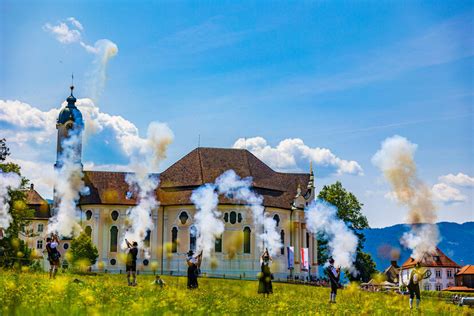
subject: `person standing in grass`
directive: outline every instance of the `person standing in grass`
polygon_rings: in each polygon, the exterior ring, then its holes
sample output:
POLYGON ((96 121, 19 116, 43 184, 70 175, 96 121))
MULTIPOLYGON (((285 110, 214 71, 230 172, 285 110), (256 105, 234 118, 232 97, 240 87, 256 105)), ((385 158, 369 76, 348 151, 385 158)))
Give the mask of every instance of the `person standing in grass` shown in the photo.
POLYGON ((132 244, 126 239, 125 239, 128 249, 127 259, 126 264, 126 268, 128 284, 130 286, 135 286, 137 285, 136 278, 136 264, 138 253, 138 244, 135 240, 132 244), (133 277, 133 282, 131 281, 131 277, 133 277))
POLYGON ((331 287, 330 298, 330 303, 336 303, 336 300, 337 290, 339 286, 340 272, 340 268, 335 269, 334 264, 334 259, 330 257, 329 261, 329 265, 326 269, 326 272, 329 278, 331 287))
POLYGON ((268 297, 269 295, 273 293, 272 284, 272 274, 270 269, 270 265, 272 261, 272 259, 270 255, 269 254, 268 249, 265 249, 265 251, 260 258, 261 270, 259 277, 259 282, 258 293, 260 294, 264 294, 264 297, 268 297))
POLYGON ((47 237, 46 242, 46 250, 48 254, 48 260, 50 264, 50 266, 49 277, 54 279, 56 276, 56 274, 60 264, 60 256, 61 256, 58 250, 59 242, 59 238, 57 235, 53 234, 52 233, 52 237, 47 237))
POLYGON ((416 308, 419 308, 421 297, 419 284, 423 278, 424 279, 429 278, 431 275, 431 271, 427 270, 426 272, 422 271, 420 263, 417 263, 414 268, 410 273, 408 286, 407 287, 409 291, 409 305, 411 310, 413 307, 413 300, 416 296, 416 308))
POLYGON ((189 289, 193 289, 198 288, 198 276, 200 272, 200 267, 202 259, 202 252, 197 256, 195 258, 193 250, 189 250, 186 261, 188 266, 187 275, 187 288, 189 289))

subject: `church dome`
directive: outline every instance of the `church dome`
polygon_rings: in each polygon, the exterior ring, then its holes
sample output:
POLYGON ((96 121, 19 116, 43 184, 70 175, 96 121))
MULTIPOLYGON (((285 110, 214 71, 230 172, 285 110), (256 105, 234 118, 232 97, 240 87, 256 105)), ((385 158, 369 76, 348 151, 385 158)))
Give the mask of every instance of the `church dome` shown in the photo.
POLYGON ((78 108, 76 107, 75 102, 78 100, 73 96, 72 92, 74 88, 75 87, 71 86, 71 94, 66 100, 68 104, 60 111, 57 122, 59 124, 64 124, 69 121, 73 121, 76 125, 83 126, 83 119, 82 114, 78 108))

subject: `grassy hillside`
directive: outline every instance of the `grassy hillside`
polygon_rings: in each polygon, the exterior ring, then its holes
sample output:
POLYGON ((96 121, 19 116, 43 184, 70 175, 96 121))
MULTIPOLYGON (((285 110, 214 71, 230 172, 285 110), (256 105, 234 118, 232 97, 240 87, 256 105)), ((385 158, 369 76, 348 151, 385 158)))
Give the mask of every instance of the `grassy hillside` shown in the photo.
MULTIPOLYGON (((190 291, 186 289, 186 279, 177 277, 163 277, 168 286, 163 290, 151 284, 153 276, 139 276, 138 287, 127 287, 124 275, 77 276, 64 274, 51 282, 45 274, 15 274, 3 272, 0 276, 0 315, 126 315, 189 314, 260 314, 264 313, 279 314, 313 314, 328 315, 409 314, 408 298, 394 294, 370 293, 360 291, 356 286, 340 291, 337 304, 328 303, 329 289, 302 285, 274 284, 274 293, 269 299, 257 294, 257 281, 247 281, 211 279, 200 278, 200 289, 190 291), (83 283, 72 282, 76 278, 80 279, 83 283)), ((469 310, 465 307, 461 308, 437 299, 425 298, 422 303, 422 310, 425 315, 437 315, 468 314, 469 310)))

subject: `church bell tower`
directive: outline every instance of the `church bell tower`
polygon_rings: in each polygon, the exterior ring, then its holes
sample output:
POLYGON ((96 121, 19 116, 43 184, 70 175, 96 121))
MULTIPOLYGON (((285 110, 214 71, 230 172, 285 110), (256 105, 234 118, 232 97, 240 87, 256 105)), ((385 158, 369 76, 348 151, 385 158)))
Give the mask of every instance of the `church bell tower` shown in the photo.
POLYGON ((71 95, 66 99, 67 104, 61 111, 58 117, 56 127, 58 132, 57 137, 57 157, 55 165, 55 169, 60 169, 66 162, 73 163, 82 164, 81 160, 82 154, 82 134, 84 127, 84 121, 81 113, 75 104, 77 100, 73 95, 74 86, 71 84, 71 95))

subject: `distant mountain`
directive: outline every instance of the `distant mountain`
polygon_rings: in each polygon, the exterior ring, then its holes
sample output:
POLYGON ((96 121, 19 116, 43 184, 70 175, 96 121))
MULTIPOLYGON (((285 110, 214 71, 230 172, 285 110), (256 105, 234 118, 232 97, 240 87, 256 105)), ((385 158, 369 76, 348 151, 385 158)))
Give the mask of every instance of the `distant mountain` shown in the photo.
MULTIPOLYGON (((401 257, 397 260, 400 265, 408 259, 411 253, 410 250, 403 248, 399 241, 403 233, 410 230, 409 225, 399 224, 393 226, 382 228, 375 228, 367 229, 363 231, 366 237, 364 245, 364 251, 370 253, 377 265, 377 270, 382 271, 390 265, 391 254, 399 252, 401 257)), ((438 246, 445 254, 461 266, 468 264, 474 264, 474 222, 468 222, 461 224, 446 222, 441 222, 437 224, 440 231, 441 240, 438 246)))

